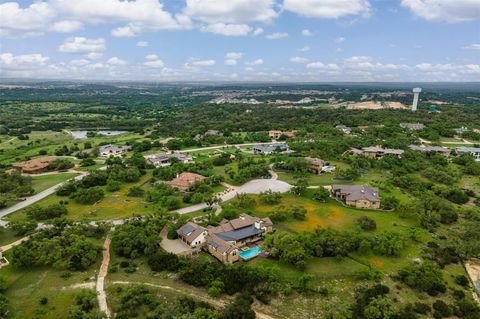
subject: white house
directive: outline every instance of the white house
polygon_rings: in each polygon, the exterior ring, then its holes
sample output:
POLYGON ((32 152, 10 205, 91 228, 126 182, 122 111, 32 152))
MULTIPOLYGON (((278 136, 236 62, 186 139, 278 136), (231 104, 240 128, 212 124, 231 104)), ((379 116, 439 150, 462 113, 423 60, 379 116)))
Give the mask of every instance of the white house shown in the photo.
POLYGON ((99 153, 100 157, 108 157, 112 156, 117 157, 122 155, 132 148, 131 147, 127 145, 119 147, 116 146, 111 144, 107 144, 107 145, 100 146, 99 153))

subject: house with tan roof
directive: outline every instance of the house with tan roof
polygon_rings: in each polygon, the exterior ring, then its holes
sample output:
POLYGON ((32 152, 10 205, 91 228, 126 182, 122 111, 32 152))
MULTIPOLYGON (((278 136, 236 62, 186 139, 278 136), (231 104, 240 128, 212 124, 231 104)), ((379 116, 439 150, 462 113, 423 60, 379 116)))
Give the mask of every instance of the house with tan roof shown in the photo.
POLYGON ((176 177, 176 178, 168 182, 169 185, 184 191, 188 190, 189 187, 193 184, 198 181, 202 181, 206 179, 206 177, 195 173, 188 172, 184 172, 180 174, 176 177))
POLYGON ((293 131, 272 130, 270 130, 269 133, 269 137, 275 140, 277 140, 283 135, 287 137, 287 138, 291 138, 295 136, 297 132, 298 131, 293 130, 293 131))
POLYGON ((331 191, 333 197, 345 203, 346 205, 358 208, 371 209, 380 209, 380 201, 379 192, 378 188, 366 184, 364 185, 332 185, 331 191))
POLYGON ((54 156, 47 156, 45 157, 41 157, 30 160, 29 161, 21 162, 13 164, 13 168, 25 174, 37 174, 42 173, 48 171, 49 166, 57 160, 58 158, 54 156))
POLYGON ((242 251, 245 247, 253 245, 264 237, 264 235, 273 231, 273 224, 269 218, 260 218, 251 216, 243 213, 239 218, 231 220, 222 220, 218 226, 209 226, 205 228, 192 222, 187 223, 177 230, 178 237, 193 248, 202 246, 201 247, 223 263, 233 263, 247 258, 242 257, 242 251))
POLYGON ((315 174, 319 174, 322 172, 323 168, 326 164, 327 163, 323 160, 319 158, 307 157, 304 158, 304 159, 309 165, 308 170, 313 173, 315 174))

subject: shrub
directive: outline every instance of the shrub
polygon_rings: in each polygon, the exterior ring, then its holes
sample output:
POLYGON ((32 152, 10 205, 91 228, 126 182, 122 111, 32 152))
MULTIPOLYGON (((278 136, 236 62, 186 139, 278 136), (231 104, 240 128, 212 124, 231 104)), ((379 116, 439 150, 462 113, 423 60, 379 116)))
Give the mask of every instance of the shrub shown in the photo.
POLYGON ((377 225, 376 224, 375 220, 372 219, 366 216, 361 216, 363 217, 360 217, 356 220, 361 229, 368 231, 375 230, 377 225))

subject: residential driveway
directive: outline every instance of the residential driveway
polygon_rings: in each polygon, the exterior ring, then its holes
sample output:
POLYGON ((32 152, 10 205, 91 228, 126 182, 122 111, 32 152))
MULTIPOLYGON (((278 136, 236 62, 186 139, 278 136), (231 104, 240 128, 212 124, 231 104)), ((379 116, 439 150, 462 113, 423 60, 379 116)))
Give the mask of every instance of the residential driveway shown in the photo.
MULTIPOLYGON (((237 194, 259 194, 266 191, 270 190, 274 192, 278 192, 283 193, 290 191, 292 186, 285 182, 279 180, 273 179, 257 179, 250 181, 239 187, 221 196, 223 202, 233 199, 237 194)), ((207 206, 204 202, 199 204, 195 205, 176 210, 180 214, 185 214, 197 211, 206 208, 207 206)))
POLYGON ((160 233, 162 240, 159 245, 167 252, 172 253, 178 255, 190 252, 192 249, 185 243, 179 239, 173 240, 168 239, 167 236, 167 229, 165 226, 160 233))
MULTIPOLYGON (((37 202, 46 197, 55 193, 58 187, 59 187, 65 183, 66 182, 62 182, 47 189, 39 193, 32 196, 26 198, 26 200, 19 202, 16 204, 12 206, 0 210, 0 218, 2 218, 9 214, 22 209, 37 202)), ((80 175, 79 175, 74 178, 75 180, 79 180, 83 178, 88 174, 85 173, 80 175)))

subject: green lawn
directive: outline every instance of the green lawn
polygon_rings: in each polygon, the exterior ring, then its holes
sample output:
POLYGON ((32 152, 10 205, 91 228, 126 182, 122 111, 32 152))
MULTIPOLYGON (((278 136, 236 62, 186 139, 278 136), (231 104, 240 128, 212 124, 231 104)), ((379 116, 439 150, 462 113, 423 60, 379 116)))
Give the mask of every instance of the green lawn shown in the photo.
POLYGON ((32 318, 47 319, 68 318, 68 307, 73 304, 73 298, 78 289, 72 285, 95 281, 94 276, 99 266, 99 262, 83 272, 71 272, 71 276, 66 279, 61 278, 61 274, 66 272, 53 269, 49 267, 32 269, 18 269, 10 265, 0 269, 0 275, 7 280, 8 287, 5 293, 9 301, 11 312, 11 319, 28 319, 32 318), (48 299, 48 305, 41 305, 39 301, 43 296, 48 299))
MULTIPOLYGON (((105 191, 105 198, 98 203, 91 205, 85 205, 76 203, 68 198, 55 195, 51 195, 36 203, 41 206, 46 206, 57 203, 61 201, 68 201, 67 208, 69 212, 68 218, 72 220, 100 220, 115 219, 131 217, 135 215, 144 215, 155 210, 154 205, 145 201, 141 198, 127 196, 129 189, 134 185, 138 186, 143 185, 144 189, 150 186, 146 182, 152 177, 150 172, 142 177, 138 183, 123 184, 120 190, 116 192, 111 192, 105 191)), ((26 217, 24 210, 9 215, 8 219, 11 220, 25 219, 26 217)))
POLYGON ((35 191, 35 193, 38 193, 53 186, 57 184, 65 181, 78 175, 77 173, 60 173, 58 174, 53 174, 37 176, 32 176, 32 185, 35 191))
POLYGON ((22 237, 23 236, 16 236, 14 232, 11 230, 7 228, 1 227, 0 230, 0 246, 6 245, 16 241, 22 237))

